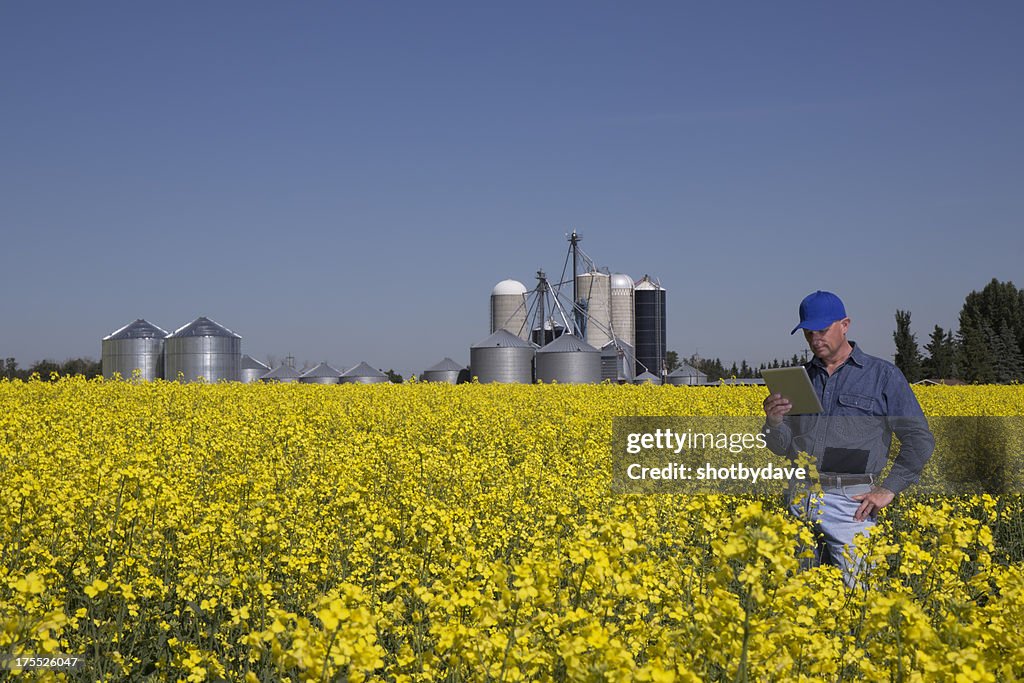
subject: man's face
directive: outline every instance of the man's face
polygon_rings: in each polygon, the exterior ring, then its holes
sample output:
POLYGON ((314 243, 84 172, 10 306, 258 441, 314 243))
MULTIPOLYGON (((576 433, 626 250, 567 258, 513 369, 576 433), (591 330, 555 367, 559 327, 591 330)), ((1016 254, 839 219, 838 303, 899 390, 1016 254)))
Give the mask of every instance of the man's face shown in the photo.
POLYGON ((813 354, 821 360, 826 360, 834 356, 846 342, 846 336, 849 324, 849 317, 832 323, 829 327, 822 330, 804 330, 804 336, 813 354))

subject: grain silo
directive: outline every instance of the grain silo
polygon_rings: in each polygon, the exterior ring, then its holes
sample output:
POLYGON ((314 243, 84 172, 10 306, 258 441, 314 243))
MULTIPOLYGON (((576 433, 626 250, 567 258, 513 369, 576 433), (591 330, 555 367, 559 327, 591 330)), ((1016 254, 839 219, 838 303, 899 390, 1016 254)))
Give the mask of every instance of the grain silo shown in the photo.
POLYGON ((299 378, 299 383, 318 384, 339 384, 342 373, 325 362, 321 363, 301 374, 299 378))
POLYGON ((135 370, 139 370, 139 379, 150 381, 164 377, 164 363, 165 341, 167 332, 143 319, 138 319, 105 337, 101 341, 102 372, 104 377, 110 379, 117 373, 123 379, 131 379, 135 370))
POLYGON ((263 376, 271 370, 268 366, 247 354, 241 356, 240 365, 240 373, 239 378, 242 383, 252 383, 256 382, 263 376))
POLYGON ((635 352, 632 346, 623 341, 610 341, 601 350, 601 368, 602 380, 609 380, 616 383, 627 382, 632 382, 635 375, 635 352))
POLYGON ((640 385, 649 383, 655 385, 661 385, 662 381, 660 377, 649 372, 643 372, 636 377, 633 381, 634 384, 640 385))
POLYGON ((531 339, 536 346, 541 347, 553 341, 567 332, 566 327, 560 323, 556 322, 552 319, 548 319, 544 324, 544 328, 542 333, 540 325, 533 328, 531 339))
POLYGON ((662 374, 666 348, 666 307, 665 298, 666 290, 646 275, 634 286, 636 354, 637 365, 636 370, 638 374, 647 371, 659 376, 662 374))
POLYGON ((631 348, 635 348, 635 317, 634 294, 634 282, 630 276, 620 273, 611 274, 610 283, 611 307, 611 330, 614 337, 628 344, 631 348))
POLYGON ((675 370, 666 377, 665 383, 673 386, 692 385, 700 385, 705 383, 707 379, 706 374, 687 364, 683 363, 680 367, 675 370))
POLYGON ((521 282, 511 279, 506 279, 496 284, 491 294, 491 322, 490 329, 492 333, 501 329, 505 329, 524 339, 528 338, 527 317, 527 288, 521 282))
POLYGON ((200 317, 168 335, 165 342, 165 378, 174 381, 181 374, 184 382, 201 380, 209 382, 224 381, 238 381, 240 377, 241 336, 206 317, 200 317))
POLYGON ((499 329, 488 337, 470 348, 470 374, 476 377, 480 383, 533 383, 533 362, 537 346, 504 329, 499 329))
POLYGON ((584 314, 584 336, 586 343, 596 348, 600 348, 612 339, 610 332, 612 322, 611 317, 611 275, 593 270, 586 273, 579 274, 576 278, 576 284, 577 306, 581 308, 584 314))
POLYGON ((601 352, 597 349, 572 334, 566 334, 559 337, 536 352, 536 375, 539 382, 556 382, 564 384, 578 384, 599 383, 601 379, 601 352))
POLYGON ((265 374, 260 377, 260 381, 267 383, 297 383, 301 374, 288 364, 281 364, 276 368, 265 374))
POLYGON ((469 381, 469 373, 468 369, 460 365, 450 358, 446 357, 440 362, 423 372, 419 379, 422 381, 456 384, 463 383, 469 381))
POLYGON ((366 384, 387 383, 390 381, 388 376, 384 373, 374 368, 365 362, 362 362, 341 374, 339 379, 340 383, 361 383, 366 384))

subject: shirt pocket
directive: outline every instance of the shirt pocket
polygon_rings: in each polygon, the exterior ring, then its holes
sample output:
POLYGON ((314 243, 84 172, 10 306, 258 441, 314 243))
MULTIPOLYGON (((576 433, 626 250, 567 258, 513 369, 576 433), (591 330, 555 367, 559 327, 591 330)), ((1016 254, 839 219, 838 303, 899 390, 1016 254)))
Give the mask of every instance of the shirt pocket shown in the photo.
POLYGON ((876 401, 872 397, 859 394, 847 393, 840 393, 837 399, 838 406, 835 414, 843 416, 866 416, 875 414, 876 401))

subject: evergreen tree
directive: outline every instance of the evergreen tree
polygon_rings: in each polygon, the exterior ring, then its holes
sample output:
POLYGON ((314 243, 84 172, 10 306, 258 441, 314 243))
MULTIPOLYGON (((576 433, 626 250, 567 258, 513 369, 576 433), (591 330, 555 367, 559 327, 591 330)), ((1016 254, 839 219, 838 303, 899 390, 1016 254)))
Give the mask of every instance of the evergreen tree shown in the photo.
POLYGON ((1001 383, 1008 383, 1014 381, 1020 381, 1024 372, 1024 361, 1011 331, 1005 323, 999 333, 994 335, 990 344, 993 354, 993 372, 995 381, 1001 383))
POLYGON ((668 351, 665 356, 665 365, 667 373, 671 373, 681 366, 678 353, 675 351, 668 351))
POLYGON ((897 310, 895 315, 896 321, 896 329, 893 336, 896 347, 895 364, 903 373, 909 382, 914 382, 920 380, 922 375, 921 368, 922 363, 921 356, 916 340, 916 336, 910 330, 911 315, 910 311, 897 310))
POLYGON ((989 344, 993 334, 986 322, 978 326, 961 327, 959 334, 958 355, 958 365, 966 381, 977 383, 991 383, 995 381, 994 360, 991 348, 989 344))
MULTIPOLYGON (((1011 281, 1003 283, 994 279, 979 292, 973 291, 967 295, 960 313, 958 337, 959 343, 959 358, 964 379, 974 382, 996 382, 997 364, 1001 375, 1014 372, 1014 359, 1024 355, 1024 291, 1018 290, 1011 281)), ((1010 379, 1024 379, 1020 372, 1010 379)))
POLYGON ((956 361, 957 351, 956 344, 951 331, 944 331, 942 327, 936 325, 931 333, 929 343, 924 346, 929 356, 922 361, 923 374, 927 377, 939 379, 949 379, 957 376, 956 361))

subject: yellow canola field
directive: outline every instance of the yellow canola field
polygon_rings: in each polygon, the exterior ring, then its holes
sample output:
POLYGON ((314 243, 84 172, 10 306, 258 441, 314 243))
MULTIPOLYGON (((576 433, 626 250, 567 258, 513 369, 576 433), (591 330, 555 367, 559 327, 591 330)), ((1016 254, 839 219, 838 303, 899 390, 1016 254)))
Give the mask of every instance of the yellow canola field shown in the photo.
MULTIPOLYGON (((865 587, 849 590, 833 567, 799 572, 794 549, 809 533, 783 511, 781 499, 714 496, 614 496, 609 491, 611 417, 619 415, 757 415, 763 387, 392 385, 360 386, 138 384, 67 379, 56 382, 0 382, 0 655, 67 653, 84 658, 76 671, 22 671, 33 679, 505 681, 524 680, 1012 680, 1024 676, 1024 519, 1019 495, 900 501, 886 509, 866 548, 875 564, 865 587)), ((929 415, 1022 415, 1024 387, 926 388, 917 392, 929 415)))

